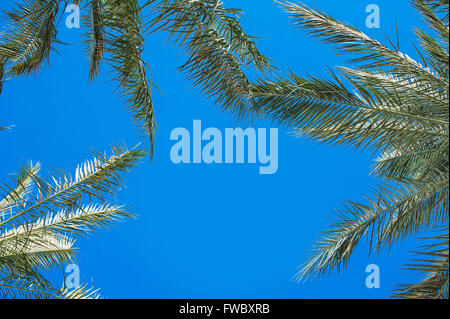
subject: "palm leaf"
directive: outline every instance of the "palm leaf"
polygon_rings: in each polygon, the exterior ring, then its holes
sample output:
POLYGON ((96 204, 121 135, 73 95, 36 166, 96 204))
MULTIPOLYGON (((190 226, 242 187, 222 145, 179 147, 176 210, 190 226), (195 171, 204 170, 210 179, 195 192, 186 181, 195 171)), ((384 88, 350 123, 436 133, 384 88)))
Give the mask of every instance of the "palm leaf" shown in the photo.
POLYGON ((120 174, 136 165, 137 161, 145 155, 144 151, 136 149, 129 150, 114 146, 111 157, 94 151, 94 159, 77 167, 74 176, 61 171, 56 171, 47 179, 38 177, 39 165, 31 163, 23 169, 14 180, 15 187, 5 185, 2 190, 6 193, 0 201, 0 296, 30 298, 95 298, 99 295, 91 288, 83 286, 74 290, 56 289, 44 278, 43 273, 57 266, 61 266, 74 261, 76 255, 73 238, 86 236, 100 229, 105 229, 124 218, 133 217, 121 207, 110 205, 105 200, 105 195, 113 193, 122 183, 120 174))
POLYGON ((7 32, 3 35, 0 41, 0 57, 6 60, 5 71, 7 78, 24 74, 29 74, 38 70, 44 62, 48 61, 50 53, 56 40, 56 26, 55 22, 59 13, 59 5, 60 1, 53 0, 35 1, 28 0, 18 4, 16 9, 6 12, 11 22, 11 25, 7 32))
POLYGON ((241 10, 224 8, 222 2, 217 0, 198 1, 178 0, 167 0, 159 1, 153 0, 146 3, 153 5, 153 18, 149 25, 150 31, 155 32, 161 30, 169 33, 169 37, 174 39, 183 48, 188 55, 188 61, 180 68, 194 84, 194 86, 199 86, 206 95, 214 98, 216 103, 220 104, 226 110, 230 110, 239 118, 247 115, 249 111, 254 111, 251 99, 247 97, 249 90, 249 80, 244 71, 245 67, 252 66, 263 72, 271 70, 270 61, 258 51, 253 38, 244 33, 239 21, 242 14, 241 10))

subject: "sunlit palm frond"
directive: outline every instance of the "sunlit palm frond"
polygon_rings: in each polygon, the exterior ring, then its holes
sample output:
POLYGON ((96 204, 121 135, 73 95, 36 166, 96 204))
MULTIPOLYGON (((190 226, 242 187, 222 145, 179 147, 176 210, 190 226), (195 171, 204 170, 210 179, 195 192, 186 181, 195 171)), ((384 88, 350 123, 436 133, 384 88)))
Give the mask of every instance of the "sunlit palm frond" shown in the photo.
POLYGON ((30 219, 35 220, 51 213, 56 213, 62 208, 75 206, 82 198, 97 199, 102 200, 105 193, 112 193, 121 183, 120 173, 129 169, 135 166, 139 158, 145 153, 141 150, 126 150, 113 146, 113 155, 109 157, 104 154, 98 153, 94 153, 95 157, 93 160, 85 162, 76 169, 74 176, 58 171, 48 180, 32 175, 33 182, 37 188, 37 194, 33 194, 29 196, 25 203, 17 203, 18 210, 3 217, 0 221, 0 231, 7 226, 13 226, 18 223, 19 225, 23 222, 30 219))
POLYGON ((428 238, 423 239, 432 243, 425 246, 419 251, 415 253, 416 257, 412 260, 413 264, 407 265, 407 270, 422 273, 424 278, 419 283, 403 285, 400 285, 395 292, 395 297, 410 299, 449 299, 449 244, 448 223, 447 227, 440 231, 441 234, 428 238))
MULTIPOLYGON (((322 12, 313 10, 304 5, 289 3, 283 5, 296 24, 311 34, 337 46, 339 51, 353 56, 350 62, 357 66, 337 68, 341 74, 330 73, 330 80, 311 77, 305 78, 293 74, 273 79, 261 78, 251 85, 251 96, 256 107, 264 117, 283 124, 294 130, 295 134, 335 144, 346 144, 360 150, 368 148, 379 154, 372 173, 386 182, 363 202, 347 202, 344 209, 339 211, 331 227, 316 244, 310 258, 304 263, 296 276, 298 280, 322 275, 345 268, 354 250, 362 238, 367 237, 371 251, 390 247, 399 240, 411 237, 421 232, 448 226, 449 192, 449 133, 448 10, 448 1, 415 0, 414 4, 423 15, 435 36, 421 30, 416 31, 423 52, 417 50, 422 62, 416 61, 396 48, 391 49, 352 26, 338 21, 322 12)), ((448 290, 441 290, 448 278, 448 242, 441 245, 443 253, 447 255, 447 261, 428 262, 428 267, 421 268, 426 274, 426 279, 421 283, 405 286, 397 296, 404 297, 437 297, 448 296, 448 290), (438 287, 430 293, 431 286, 438 287), (441 267, 447 262, 447 270, 441 267)))
POLYGON ((68 289, 60 290, 59 293, 62 298, 67 299, 100 299, 101 297, 100 292, 99 294, 99 289, 95 289, 84 284, 84 285, 74 289, 68 289))
POLYGON ((383 186, 374 191, 372 196, 367 196, 365 204, 352 201, 347 202, 344 210, 339 210, 333 223, 329 229, 315 245, 310 258, 302 266, 296 276, 297 281, 330 273, 334 270, 340 270, 345 268, 353 251, 364 236, 368 238, 370 247, 379 249, 388 245, 390 246, 398 240, 411 236, 421 230, 440 226, 448 220, 448 179, 424 187, 413 183, 404 184, 401 188, 388 185, 383 186))
POLYGON ((86 29, 84 42, 87 48, 87 52, 90 60, 89 79, 93 81, 96 77, 102 61, 104 53, 105 37, 105 27, 103 19, 103 14, 104 10, 103 6, 103 2, 99 0, 89 0, 86 10, 90 10, 88 14, 84 16, 85 20, 86 29))
POLYGON ((11 205, 21 205, 26 196, 30 192, 33 181, 33 177, 36 176, 40 169, 40 163, 33 164, 35 163, 30 162, 27 166, 23 167, 17 177, 14 181, 16 185, 14 188, 11 188, 7 185, 1 187, 7 194, 0 202, 0 216, 1 216, 8 211, 11 205))
POLYGON ((133 216, 121 207, 112 205, 105 201, 105 194, 113 194, 122 183, 120 174, 135 166, 146 152, 136 149, 128 150, 114 145, 111 156, 94 152, 95 158, 77 167, 74 175, 57 170, 48 178, 37 177, 39 164, 28 164, 14 180, 15 187, 3 186, 5 193, 0 202, 0 295, 26 297, 67 298, 97 298, 97 292, 84 286, 75 290, 57 290, 43 277, 42 273, 75 260, 74 237, 84 237, 97 230, 106 228, 118 221, 133 216))
POLYGON ((8 298, 9 299, 20 299, 18 298, 27 299, 100 299, 100 294, 97 290, 84 284, 77 288, 71 289, 57 289, 47 285, 46 284, 36 280, 32 277, 19 277, 15 276, 3 277, 0 276, 0 299, 8 298))
POLYGON ((360 68, 383 68, 398 76, 414 77, 417 83, 425 85, 431 85, 443 91, 448 95, 448 81, 438 75, 432 70, 422 65, 406 54, 400 52, 397 48, 393 50, 384 45, 380 42, 368 36, 353 26, 341 22, 320 11, 316 11, 304 5, 299 5, 291 3, 281 3, 294 21, 295 25, 304 29, 309 33, 322 39, 327 43, 336 44, 339 51, 346 54, 356 55, 356 57, 351 59, 351 62, 358 64, 360 68))
POLYGON ((391 100, 384 101, 361 90, 356 94, 345 87, 342 82, 335 77, 336 81, 325 80, 316 78, 304 78, 291 74, 288 79, 280 78, 273 80, 261 80, 252 86, 252 94, 255 106, 265 117, 282 123, 296 130, 301 135, 312 137, 319 140, 336 144, 348 144, 361 149, 368 147, 376 149, 393 146, 402 143, 414 143, 442 138, 448 129, 448 120, 441 120, 433 116, 424 114, 417 110, 404 107, 401 103, 391 100), (399 134, 400 130, 403 134, 399 134))

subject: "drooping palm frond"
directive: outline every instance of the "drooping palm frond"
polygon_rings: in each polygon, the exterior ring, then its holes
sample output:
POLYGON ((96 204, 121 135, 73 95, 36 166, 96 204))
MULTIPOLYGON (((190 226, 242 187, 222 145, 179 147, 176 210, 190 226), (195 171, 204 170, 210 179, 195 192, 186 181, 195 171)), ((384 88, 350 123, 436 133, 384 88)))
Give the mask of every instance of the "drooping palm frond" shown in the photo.
POLYGON ((153 17, 149 25, 151 32, 162 30, 168 32, 170 38, 174 39, 185 51, 188 55, 188 61, 179 69, 187 74, 188 79, 192 80, 195 86, 199 86, 206 95, 212 97, 225 109, 231 110, 238 117, 243 117, 253 110, 252 102, 248 95, 250 82, 244 70, 248 66, 254 67, 258 70, 264 72, 269 71, 271 67, 269 59, 259 52, 253 38, 244 33, 239 20, 242 14, 241 10, 224 8, 220 0, 193 1, 185 0, 151 0, 146 3, 153 6, 153 17))
POLYGON ((60 12, 65 10, 59 11, 60 1, 54 0, 49 0, 37 1, 27 0, 17 5, 17 8, 6 12, 11 25, 0 39, 0 57, 6 61, 5 66, 5 73, 7 78, 24 74, 29 74, 39 69, 44 62, 48 62, 49 56, 55 42, 57 33, 56 24, 57 17, 60 12))
POLYGON ((85 8, 90 11, 87 15, 83 16, 85 19, 86 30, 84 42, 87 48, 87 52, 90 60, 89 78, 92 82, 96 78, 99 69, 104 55, 105 27, 103 19, 103 2, 99 0, 90 0, 85 8))
POLYGON ((2 272, 11 273, 27 274, 30 268, 37 272, 41 273, 50 270, 56 266, 63 265, 73 262, 76 254, 73 248, 74 243, 72 239, 60 235, 56 235, 49 233, 44 234, 36 232, 31 228, 26 228, 21 235, 9 239, 7 234, 2 235, 0 246, 0 266, 2 272))
MULTIPOLYGON (((370 248, 376 250, 391 246, 399 240, 413 236, 420 232, 448 227, 449 191, 449 142, 448 13, 441 8, 448 7, 448 1, 436 1, 414 0, 415 4, 436 36, 422 30, 416 31, 422 51, 418 51, 421 62, 416 61, 396 48, 391 49, 352 26, 338 21, 322 12, 313 10, 305 5, 289 3, 283 5, 296 25, 329 43, 337 45, 339 52, 352 55, 350 62, 354 67, 338 67, 340 75, 330 71, 330 79, 292 75, 272 79, 262 78, 251 84, 250 94, 255 106, 265 118, 281 123, 294 130, 295 134, 334 144, 344 144, 360 150, 370 149, 380 155, 372 172, 386 182, 362 202, 347 202, 344 209, 339 211, 331 227, 315 245, 311 256, 302 266, 296 276, 297 280, 319 276, 345 268, 356 246, 362 238, 367 238, 370 248)), ((430 267, 425 279, 415 291, 413 286, 407 286, 399 296, 419 296, 418 290, 428 285, 440 286, 438 293, 426 296, 448 296, 448 286, 437 284, 445 282, 449 272, 443 273, 441 268, 431 269, 434 264, 429 262, 430 267)), ((448 242, 442 245, 448 257, 448 242)))
POLYGON ((335 220, 326 233, 324 233, 321 240, 314 245, 311 258, 306 261, 296 275, 297 280, 312 278, 330 273, 334 270, 341 270, 346 268, 352 253, 361 239, 367 237, 370 247, 378 250, 387 246, 392 246, 396 241, 410 237, 421 231, 435 228, 448 223, 448 180, 438 180, 434 183, 426 186, 412 182, 394 186, 388 185, 380 186, 370 197, 366 196, 366 203, 348 201, 344 209, 337 212, 335 220))
POLYGON ((84 286, 74 291, 54 289, 51 283, 47 282, 42 273, 56 267, 72 262, 76 256, 74 248, 74 238, 87 236, 98 229, 103 229, 124 218, 133 216, 121 207, 108 204, 105 200, 105 194, 113 194, 122 182, 120 174, 135 166, 138 160, 146 154, 141 150, 136 149, 128 150, 113 145, 112 156, 94 152, 95 158, 77 167, 74 176, 57 170, 48 179, 38 178, 39 164, 30 164, 19 173, 12 186, 3 185, 2 190, 5 194, 1 197, 0 204, 0 296, 64 298, 97 297, 96 292, 84 286))
POLYGON ((151 93, 151 83, 147 75, 147 65, 141 56, 144 49, 143 24, 140 7, 137 0, 109 0, 101 2, 91 1, 92 15, 92 24, 94 28, 91 44, 91 76, 95 73, 103 50, 106 54, 105 58, 114 73, 114 79, 118 84, 122 94, 126 98, 127 106, 133 116, 134 121, 139 125, 150 138, 150 155, 153 155, 154 138, 156 123, 151 93))

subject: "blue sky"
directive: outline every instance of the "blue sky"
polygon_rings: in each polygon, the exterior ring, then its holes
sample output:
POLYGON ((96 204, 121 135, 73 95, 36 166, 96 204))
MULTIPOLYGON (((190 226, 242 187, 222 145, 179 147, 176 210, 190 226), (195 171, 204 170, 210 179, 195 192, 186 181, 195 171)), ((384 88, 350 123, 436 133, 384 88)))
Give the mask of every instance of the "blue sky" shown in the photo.
MULTIPOLYGON (((389 251, 368 257, 365 242, 360 245, 345 272, 300 284, 291 281, 297 266, 308 256, 310 245, 325 230, 333 211, 347 199, 359 200, 377 181, 369 176, 373 157, 368 153, 356 153, 348 149, 295 139, 282 127, 279 131, 279 169, 276 175, 259 175, 256 165, 174 165, 170 159, 170 132, 177 127, 192 129, 193 120, 200 119, 204 127, 229 128, 241 126, 193 87, 177 70, 186 58, 162 33, 146 36, 146 48, 144 56, 152 71, 152 78, 162 92, 154 91, 154 101, 159 129, 157 134, 154 163, 146 160, 136 169, 126 175, 124 187, 117 196, 118 202, 132 206, 131 211, 139 215, 137 220, 128 220, 109 231, 103 231, 88 239, 79 240, 80 256, 78 261, 83 279, 94 284, 108 298, 385 298, 394 285, 414 280, 413 276, 400 270, 415 245, 411 240, 400 243, 389 251), (365 285, 367 264, 378 264, 381 272, 381 289, 367 289, 365 285)), ((95 84, 87 83, 88 62, 81 44, 82 29, 68 29, 61 23, 58 39, 71 45, 58 45, 58 53, 52 53, 50 66, 46 66, 34 77, 14 79, 5 84, 0 99, 0 126, 15 125, 13 129, 0 135, 0 178, 4 179, 27 160, 40 161, 46 168, 55 166, 69 170, 90 156, 89 149, 107 151, 112 143, 124 142, 130 147, 143 140, 135 128, 105 68, 95 84)), ((239 7, 245 11, 244 28, 249 34, 263 38, 258 40, 259 49, 274 61, 282 73, 291 70, 298 74, 324 75, 326 68, 344 64, 345 59, 319 40, 310 38, 301 30, 294 28, 279 6, 271 0, 224 0, 226 7, 239 7)), ((413 28, 422 24, 420 18, 406 0, 392 1, 381 0, 349 1, 316 0, 304 2, 358 27, 368 34, 384 41, 383 32, 393 38, 396 19, 399 27, 401 50, 415 56, 411 43, 414 39, 413 28), (381 30, 367 29, 365 7, 373 2, 381 8, 381 30)), ((277 125, 267 122, 255 122, 254 127, 269 128, 277 125)), ((2 9, 9 7, 13 1, 2 1, 2 9)))

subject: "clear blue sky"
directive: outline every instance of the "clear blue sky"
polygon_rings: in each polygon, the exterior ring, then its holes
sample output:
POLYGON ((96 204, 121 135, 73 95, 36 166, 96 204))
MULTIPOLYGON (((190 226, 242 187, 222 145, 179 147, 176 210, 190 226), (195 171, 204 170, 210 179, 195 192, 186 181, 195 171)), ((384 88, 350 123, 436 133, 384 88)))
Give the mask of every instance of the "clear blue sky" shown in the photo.
MULTIPOLYGON (((176 69, 186 60, 181 51, 165 39, 165 33, 146 37, 145 58, 152 70, 152 78, 164 95, 155 90, 154 101, 159 128, 156 139, 155 158, 152 164, 147 160, 138 168, 126 175, 125 186, 118 195, 118 202, 133 206, 131 211, 139 215, 137 220, 129 220, 108 231, 103 231, 88 239, 76 242, 80 249, 79 263, 83 279, 94 283, 106 298, 387 298, 393 286, 415 278, 400 270, 414 247, 412 242, 403 242, 390 251, 368 257, 366 244, 362 244, 352 258, 347 271, 317 280, 300 284, 291 281, 296 268, 308 254, 311 242, 325 230, 333 211, 340 207, 345 199, 361 199, 377 181, 369 176, 373 154, 360 154, 344 148, 327 146, 295 139, 282 127, 279 132, 279 168, 276 175, 260 176, 255 165, 192 165, 176 166, 170 160, 170 132, 177 127, 191 128, 193 119, 200 119, 204 125, 221 129, 241 126, 190 85, 176 69), (365 266, 374 263, 381 268, 381 288, 369 290, 365 286, 365 266)), ((19 164, 29 159, 68 170, 89 157, 89 149, 107 151, 111 143, 124 142, 131 147, 142 139, 136 130, 105 68, 95 84, 87 83, 88 61, 80 44, 82 29, 68 29, 61 23, 58 38, 72 45, 57 47, 60 54, 52 53, 50 66, 45 66, 35 77, 15 79, 5 84, 0 100, 0 126, 15 125, 14 129, 0 135, 0 180, 17 170, 19 164)), ((224 0, 225 6, 242 8, 245 12, 244 27, 249 34, 262 37, 258 42, 260 48, 283 71, 291 70, 299 74, 323 75, 327 64, 331 67, 344 63, 344 57, 337 55, 331 48, 292 26, 284 12, 271 0, 224 0)), ((350 1, 314 0, 305 3, 316 6, 339 19, 354 24, 369 34, 383 40, 383 32, 392 37, 396 18, 398 23, 402 50, 416 57, 411 45, 414 38, 413 27, 421 25, 421 19, 406 0, 354 0, 350 1), (381 9, 381 30, 370 30, 365 27, 366 5, 377 3, 381 9)), ((271 122, 257 122, 254 127, 275 127, 271 122)), ((2 9, 9 7, 13 1, 2 1, 2 9)))

